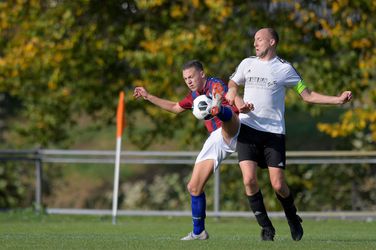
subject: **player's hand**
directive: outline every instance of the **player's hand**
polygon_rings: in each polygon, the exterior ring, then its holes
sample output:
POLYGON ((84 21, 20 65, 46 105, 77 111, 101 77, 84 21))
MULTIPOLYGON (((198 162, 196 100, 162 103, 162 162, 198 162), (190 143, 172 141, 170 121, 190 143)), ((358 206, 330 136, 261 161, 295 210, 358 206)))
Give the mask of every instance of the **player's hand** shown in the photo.
POLYGON ((146 100, 149 94, 144 87, 137 87, 134 89, 134 93, 133 96, 137 99, 141 97, 146 100))
POLYGON ((351 91, 345 91, 339 96, 340 100, 340 103, 343 104, 348 102, 352 100, 352 95, 351 91))
POLYGON ((244 103, 244 105, 242 105, 242 106, 238 108, 240 113, 249 113, 249 112, 254 110, 254 105, 251 103, 244 103))

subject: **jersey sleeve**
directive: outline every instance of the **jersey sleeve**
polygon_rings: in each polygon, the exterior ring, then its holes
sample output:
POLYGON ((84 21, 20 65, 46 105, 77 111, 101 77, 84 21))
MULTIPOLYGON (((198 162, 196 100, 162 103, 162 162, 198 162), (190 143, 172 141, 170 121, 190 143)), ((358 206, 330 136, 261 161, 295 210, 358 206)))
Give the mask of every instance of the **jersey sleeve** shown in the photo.
POLYGON ((300 75, 297 71, 292 65, 288 64, 288 66, 286 69, 286 77, 284 81, 284 85, 287 87, 295 87, 302 79, 300 75))
POLYGON ((184 109, 192 109, 193 104, 193 100, 192 95, 191 93, 188 93, 185 98, 178 102, 179 106, 180 106, 184 109))
POLYGON ((245 70, 246 60, 248 59, 244 59, 238 66, 235 71, 230 77, 229 79, 235 82, 236 84, 240 85, 244 85, 245 81, 245 70))

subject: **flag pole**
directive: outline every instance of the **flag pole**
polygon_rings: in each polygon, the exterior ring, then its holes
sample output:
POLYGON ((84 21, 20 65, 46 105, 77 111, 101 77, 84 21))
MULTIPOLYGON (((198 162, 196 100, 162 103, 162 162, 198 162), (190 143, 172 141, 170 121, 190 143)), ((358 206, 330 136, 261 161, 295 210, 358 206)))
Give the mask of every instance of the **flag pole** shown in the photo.
POLYGON ((119 95, 119 100, 117 110, 117 123, 116 144, 116 155, 115 159, 114 180, 113 193, 112 214, 112 224, 116 224, 116 220, 118 205, 118 198, 119 178, 120 166, 121 146, 122 136, 125 124, 124 123, 125 119, 124 118, 124 93, 122 90, 119 95))

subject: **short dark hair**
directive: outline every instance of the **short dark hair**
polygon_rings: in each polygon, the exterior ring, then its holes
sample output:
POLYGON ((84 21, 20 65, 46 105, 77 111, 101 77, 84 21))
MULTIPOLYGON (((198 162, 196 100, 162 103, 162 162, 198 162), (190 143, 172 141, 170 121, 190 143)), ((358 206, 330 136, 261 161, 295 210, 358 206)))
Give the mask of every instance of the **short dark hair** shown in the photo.
POLYGON ((267 29, 271 35, 274 40, 275 40, 276 44, 276 46, 279 42, 279 36, 276 30, 272 28, 267 28, 267 29))
POLYGON ((204 69, 203 64, 198 60, 192 60, 187 62, 183 65, 182 70, 185 70, 193 67, 194 68, 197 70, 203 71, 204 69))

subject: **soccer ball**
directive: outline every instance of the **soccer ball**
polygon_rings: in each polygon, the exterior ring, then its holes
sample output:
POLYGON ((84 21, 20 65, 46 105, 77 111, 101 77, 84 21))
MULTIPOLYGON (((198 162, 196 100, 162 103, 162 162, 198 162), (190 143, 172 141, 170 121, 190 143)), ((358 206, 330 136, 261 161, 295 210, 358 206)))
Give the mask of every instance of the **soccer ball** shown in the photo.
POLYGON ((201 95, 197 97, 196 97, 193 102, 193 108, 192 106, 193 111, 193 115, 198 119, 201 120, 208 120, 213 118, 213 117, 210 112, 212 104, 212 99, 211 99, 205 95, 201 95))

